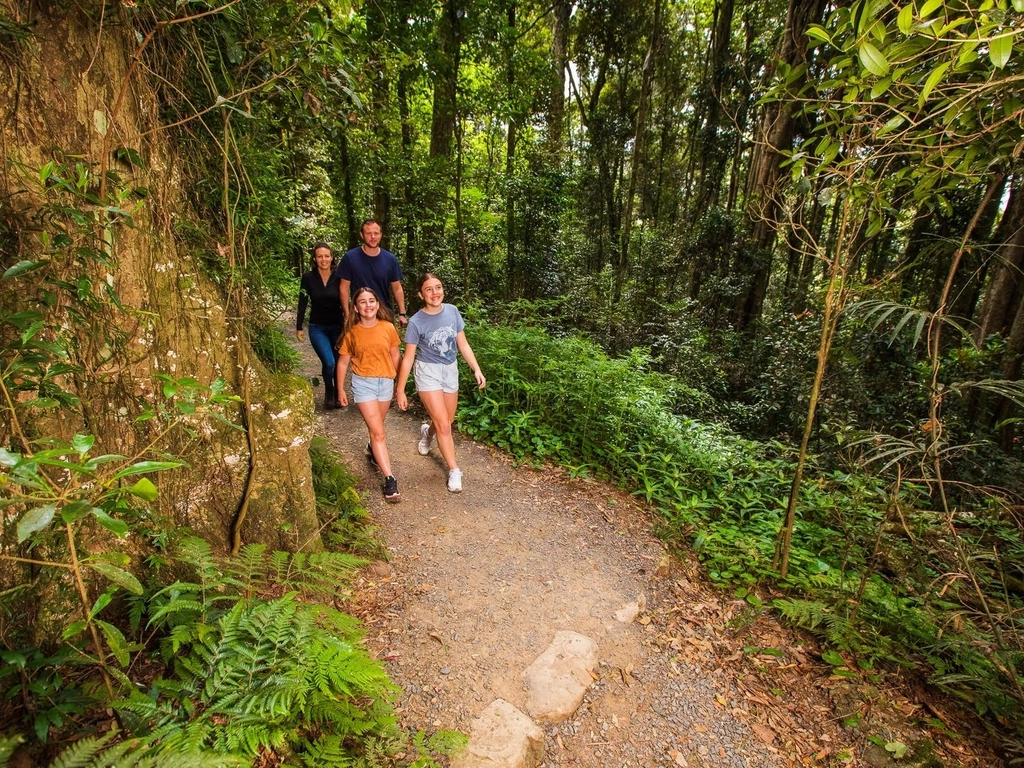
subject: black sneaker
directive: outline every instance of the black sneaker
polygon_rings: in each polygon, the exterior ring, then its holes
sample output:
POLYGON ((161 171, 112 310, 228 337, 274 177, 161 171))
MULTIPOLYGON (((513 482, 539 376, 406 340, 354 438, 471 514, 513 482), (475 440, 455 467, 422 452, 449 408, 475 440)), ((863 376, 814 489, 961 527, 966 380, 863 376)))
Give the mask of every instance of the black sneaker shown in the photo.
POLYGON ((398 502, 401 498, 399 493, 396 479, 393 475, 389 475, 384 479, 383 490, 385 501, 393 503, 398 502))
POLYGON ((370 442, 368 441, 365 448, 365 452, 368 460, 374 467, 379 469, 379 466, 376 460, 372 451, 372 447, 370 442))

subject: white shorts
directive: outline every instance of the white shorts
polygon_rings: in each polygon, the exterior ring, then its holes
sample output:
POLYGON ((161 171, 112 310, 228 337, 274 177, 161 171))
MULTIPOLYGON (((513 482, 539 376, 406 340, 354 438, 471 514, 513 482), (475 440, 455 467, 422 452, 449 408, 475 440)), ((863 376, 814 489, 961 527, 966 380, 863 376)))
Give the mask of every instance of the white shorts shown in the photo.
POLYGON ((418 391, 435 391, 440 390, 448 394, 457 393, 459 388, 458 369, 457 361, 450 364, 436 363, 426 363, 417 361, 414 370, 415 384, 418 391))
POLYGON ((392 399, 394 392, 394 379, 379 377, 363 377, 353 373, 351 379, 354 403, 373 402, 371 401, 387 402, 392 399))

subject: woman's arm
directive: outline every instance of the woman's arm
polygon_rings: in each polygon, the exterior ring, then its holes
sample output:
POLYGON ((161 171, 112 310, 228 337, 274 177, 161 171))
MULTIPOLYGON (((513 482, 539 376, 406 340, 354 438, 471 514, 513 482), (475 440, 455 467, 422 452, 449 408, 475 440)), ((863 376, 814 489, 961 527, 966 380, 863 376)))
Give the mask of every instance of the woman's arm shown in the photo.
POLYGON ((417 345, 413 344, 407 343, 396 380, 396 402, 400 410, 406 410, 408 403, 407 397, 405 391, 407 381, 412 369, 415 358, 417 345))
POLYGON ((309 300, 309 296, 306 287, 306 280, 304 275, 300 283, 300 287, 297 312, 296 313, 296 337, 301 340, 303 335, 303 328, 304 318, 309 300))
POLYGON ((472 350, 465 335, 464 331, 460 331, 457 336, 457 346, 463 357, 472 370, 479 389, 485 388, 486 384, 486 379, 482 373, 472 350))

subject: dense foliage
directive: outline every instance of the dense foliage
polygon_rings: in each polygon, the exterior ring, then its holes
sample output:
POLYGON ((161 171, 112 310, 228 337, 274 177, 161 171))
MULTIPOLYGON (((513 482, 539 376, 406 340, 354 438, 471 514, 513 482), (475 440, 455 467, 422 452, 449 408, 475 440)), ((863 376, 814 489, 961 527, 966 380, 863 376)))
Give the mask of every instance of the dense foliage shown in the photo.
MULTIPOLYGON (((273 316, 292 295, 311 242, 327 238, 338 250, 356 243, 360 219, 375 215, 408 275, 429 267, 444 277, 450 300, 477 303, 499 323, 474 325, 471 332, 492 385, 465 410, 465 428, 517 455, 615 479, 663 509, 668 535, 697 549, 712 575, 759 607, 755 582, 789 591, 773 604, 794 622, 823 633, 851 660, 911 665, 1019 737, 1024 693, 1020 411, 1024 332, 1024 187, 1021 173, 1024 0, 751 0, 553 0, 386 0, 373 3, 260 1, 77 3, 102 48, 112 29, 127 30, 135 48, 113 112, 138 80, 158 90, 160 131, 175 140, 190 209, 174 220, 178 247, 199 257, 258 354, 273 367, 289 358, 273 316)), ((56 149, 52 163, 23 172, 7 189, 38 189, 42 201, 32 222, 17 222, 4 210, 4 280, 13 293, 41 274, 38 308, 6 317, 2 325, 4 477, 22 495, 12 505, 20 554, 62 570, 90 569, 118 587, 97 602, 70 591, 77 618, 55 649, 5 644, 41 696, 56 688, 51 665, 90 652, 111 701, 126 655, 141 653, 128 625, 105 620, 125 591, 149 590, 114 556, 73 564, 77 535, 122 537, 155 486, 143 477, 167 456, 95 457, 88 434, 55 445, 46 432, 18 435, 18 414, 76 405, 61 377, 75 376, 86 390, 97 362, 123 346, 117 298, 100 278, 109 267, 108 239, 146 195, 111 170, 145 162, 143 148, 114 147, 101 110, 102 152, 86 159, 56 149), (21 231, 35 233, 38 257, 6 259, 24 245, 21 231), (76 481, 59 487, 48 468, 59 465, 76 481)), ((229 393, 199 386, 187 377, 163 382, 170 403, 150 403, 141 415, 160 427, 219 411, 229 393)), ((258 606, 239 594, 237 613, 187 619, 240 632, 257 616, 302 612, 310 638, 334 618, 277 596, 258 606)), ((5 4, 0 24, 5 60, 31 42, 36 4, 5 4)), ((41 734, 80 716, 82 688, 64 685, 58 721, 36 722, 41 734)), ((168 717, 181 711, 194 679, 164 677, 168 717)), ((267 736, 311 749, 307 723, 286 722, 267 736)), ((208 647, 189 645, 196 670, 208 647)), ((350 541, 341 505, 337 536, 350 541)))
MULTIPOLYGON (((929 680, 1020 734, 1024 728, 1024 698, 1021 694, 1019 630, 1024 567, 1019 515, 1011 500, 973 486, 947 489, 959 500, 953 512, 944 510, 936 486, 898 472, 869 472, 871 453, 886 447, 874 440, 854 449, 841 445, 810 458, 813 482, 802 485, 789 574, 781 579, 777 569, 777 540, 796 464, 795 450, 781 443, 750 442, 721 423, 687 416, 702 407, 703 394, 651 369, 649 356, 638 349, 626 359, 610 359, 591 342, 579 337, 557 338, 535 325, 480 323, 469 329, 478 359, 491 378, 486 395, 467 391, 470 403, 460 410, 460 427, 469 434, 496 444, 523 460, 559 462, 573 474, 591 474, 614 481, 653 504, 663 515, 666 538, 693 548, 713 578, 758 609, 765 607, 754 585, 785 595, 770 604, 799 626, 817 632, 842 653, 835 666, 869 670, 880 661, 923 671, 929 680)), ((957 461, 984 461, 981 446, 963 446, 957 461)))

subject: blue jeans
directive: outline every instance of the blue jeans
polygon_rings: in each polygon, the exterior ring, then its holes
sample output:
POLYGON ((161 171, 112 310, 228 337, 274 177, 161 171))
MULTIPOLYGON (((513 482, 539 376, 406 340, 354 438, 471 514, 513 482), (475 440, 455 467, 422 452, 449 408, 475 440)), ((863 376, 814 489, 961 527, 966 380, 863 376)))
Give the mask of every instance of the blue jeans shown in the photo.
POLYGON ((337 359, 337 354, 334 348, 335 343, 341 334, 342 326, 308 323, 308 338, 322 365, 322 376, 327 390, 335 390, 335 374, 337 359))

